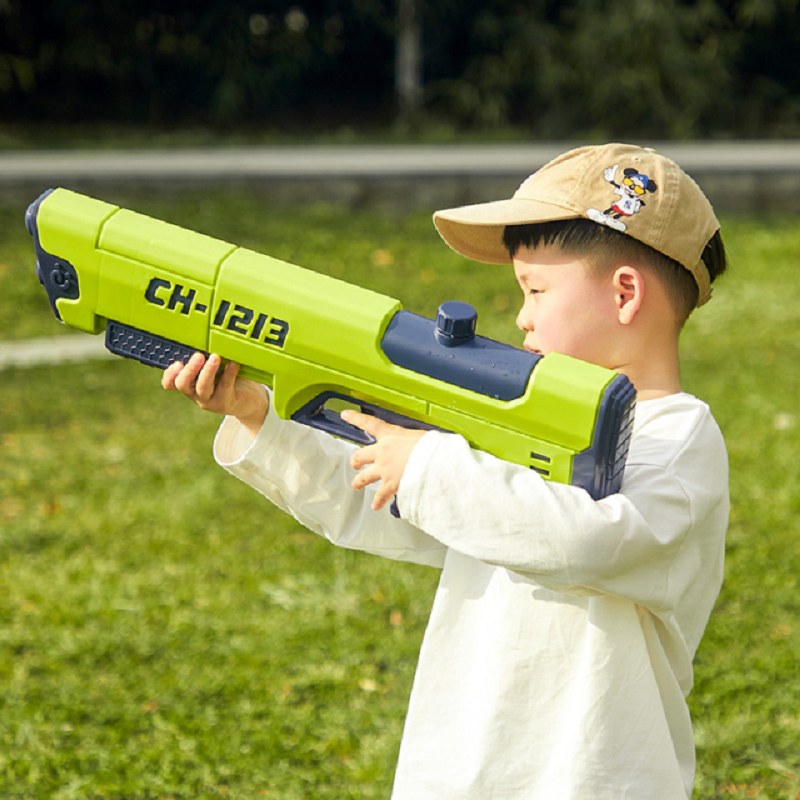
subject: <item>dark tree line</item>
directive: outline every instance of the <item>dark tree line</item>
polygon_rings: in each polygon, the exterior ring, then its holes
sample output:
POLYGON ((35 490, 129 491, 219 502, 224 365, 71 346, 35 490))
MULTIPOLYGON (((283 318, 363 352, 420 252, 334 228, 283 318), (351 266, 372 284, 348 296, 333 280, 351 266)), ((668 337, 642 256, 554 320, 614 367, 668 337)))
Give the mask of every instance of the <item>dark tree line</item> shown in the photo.
POLYGON ((0 0, 0 121, 115 121, 172 124, 306 126, 390 124, 401 114, 479 130, 513 124, 541 138, 595 133, 599 136, 787 136, 800 132, 800 17, 795 0, 630 0, 223 0, 160 0, 0 0))

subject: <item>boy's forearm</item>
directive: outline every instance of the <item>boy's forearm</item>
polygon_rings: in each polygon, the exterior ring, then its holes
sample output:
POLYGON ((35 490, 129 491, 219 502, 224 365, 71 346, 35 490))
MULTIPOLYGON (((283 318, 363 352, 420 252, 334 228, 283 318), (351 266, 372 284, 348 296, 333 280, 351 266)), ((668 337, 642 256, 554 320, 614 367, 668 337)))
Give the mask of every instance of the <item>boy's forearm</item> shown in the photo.
POLYGON ((356 445, 312 428, 281 419, 270 410, 258 439, 250 440, 250 433, 236 416, 228 416, 215 439, 214 454, 217 463, 233 475, 246 483, 313 532, 340 546, 372 553, 384 557, 442 568, 444 559, 445 547, 418 529, 392 516, 387 512, 367 513, 372 496, 372 491, 354 492, 351 485, 354 474, 348 463, 356 445))
POLYGON ((269 394, 264 386, 259 386, 259 394, 263 401, 255 403, 254 409, 240 415, 238 413, 235 417, 244 429, 255 439, 258 435, 263 425, 269 410, 269 394))

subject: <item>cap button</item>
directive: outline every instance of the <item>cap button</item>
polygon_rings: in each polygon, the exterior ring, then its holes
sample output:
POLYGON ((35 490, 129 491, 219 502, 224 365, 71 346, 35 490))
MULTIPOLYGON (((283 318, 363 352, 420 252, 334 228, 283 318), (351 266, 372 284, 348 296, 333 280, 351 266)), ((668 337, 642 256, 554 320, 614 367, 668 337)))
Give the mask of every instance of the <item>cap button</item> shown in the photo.
POLYGON ((440 305, 437 314, 435 335, 437 340, 442 344, 449 347, 462 345, 474 339, 477 320, 477 311, 470 304, 459 301, 449 301, 440 305))

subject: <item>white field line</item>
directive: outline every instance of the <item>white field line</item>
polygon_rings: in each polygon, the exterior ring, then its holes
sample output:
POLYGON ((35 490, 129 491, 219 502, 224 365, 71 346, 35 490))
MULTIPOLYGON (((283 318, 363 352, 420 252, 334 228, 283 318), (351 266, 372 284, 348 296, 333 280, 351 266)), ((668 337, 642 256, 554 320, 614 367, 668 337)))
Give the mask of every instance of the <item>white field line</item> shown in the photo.
POLYGON ((79 334, 30 340, 12 341, 0 341, 0 370, 16 367, 28 367, 66 363, 73 363, 104 358, 114 358, 115 356, 105 349, 105 335, 93 336, 86 334, 79 334))

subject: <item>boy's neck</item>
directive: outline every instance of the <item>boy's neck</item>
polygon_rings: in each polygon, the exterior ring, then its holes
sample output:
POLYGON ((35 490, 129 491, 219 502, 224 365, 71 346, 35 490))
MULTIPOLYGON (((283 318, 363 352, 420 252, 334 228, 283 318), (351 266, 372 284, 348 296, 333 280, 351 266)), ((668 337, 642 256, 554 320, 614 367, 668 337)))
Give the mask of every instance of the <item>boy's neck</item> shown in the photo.
POLYGON ((682 390, 679 384, 671 388, 649 389, 645 389, 641 391, 637 391, 637 401, 641 402, 658 399, 680 393, 682 390))
POLYGON ((661 347, 654 349, 650 348, 639 358, 633 359, 630 363, 620 367, 618 371, 625 375, 630 379, 637 391, 637 400, 643 401, 661 398, 681 392, 679 354, 677 342, 662 342, 661 347))

